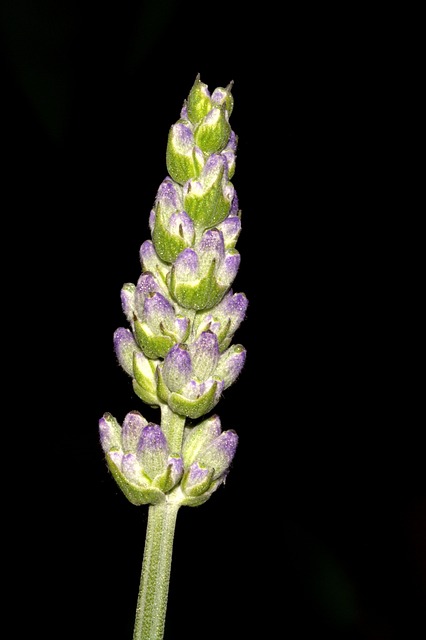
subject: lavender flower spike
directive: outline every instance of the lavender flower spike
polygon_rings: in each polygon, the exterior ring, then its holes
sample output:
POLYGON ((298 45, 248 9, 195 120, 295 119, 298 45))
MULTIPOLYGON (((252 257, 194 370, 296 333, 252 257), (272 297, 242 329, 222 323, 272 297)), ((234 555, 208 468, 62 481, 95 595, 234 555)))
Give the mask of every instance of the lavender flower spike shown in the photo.
POLYGON ((169 130, 165 154, 166 176, 159 186, 147 218, 150 237, 142 242, 139 253, 141 272, 136 283, 126 282, 120 292, 121 305, 127 325, 117 328, 113 336, 113 350, 119 365, 131 379, 132 389, 141 401, 160 413, 159 421, 150 422, 137 410, 130 411, 121 423, 108 412, 99 419, 99 439, 109 471, 126 498, 134 505, 148 505, 148 519, 139 595, 136 610, 133 640, 163 640, 172 552, 177 513, 182 506, 200 506, 225 482, 237 450, 238 436, 234 429, 223 430, 218 414, 211 415, 223 394, 238 378, 245 364, 247 350, 240 344, 232 344, 234 336, 246 315, 248 301, 244 293, 232 289, 242 259, 236 247, 241 231, 241 213, 236 191, 231 181, 235 173, 238 139, 230 124, 234 103, 232 92, 233 83, 210 92, 198 74, 175 124, 169 130))

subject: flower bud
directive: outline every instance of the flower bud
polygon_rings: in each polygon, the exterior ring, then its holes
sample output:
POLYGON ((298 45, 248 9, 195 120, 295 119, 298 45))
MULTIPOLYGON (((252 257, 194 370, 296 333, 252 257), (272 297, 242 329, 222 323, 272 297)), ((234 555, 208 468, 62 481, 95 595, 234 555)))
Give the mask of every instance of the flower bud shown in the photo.
POLYGON ((228 179, 231 180, 234 176, 236 164, 236 153, 238 142, 238 136, 236 136, 235 132, 231 130, 230 136, 228 142, 226 146, 220 154, 225 158, 227 162, 228 172, 228 179))
POLYGON ((127 283, 123 285, 120 293, 122 309, 127 320, 132 325, 135 312, 134 304, 135 286, 133 283, 127 283))
POLYGON ((209 309, 218 304, 230 287, 238 271, 240 260, 239 254, 235 249, 225 250, 223 235, 218 229, 211 229, 204 233, 199 243, 192 249, 186 249, 179 254, 168 276, 167 281, 170 291, 175 300, 184 308, 199 310, 209 309))
POLYGON ((228 119, 232 113, 234 105, 234 100, 231 92, 233 85, 233 81, 231 81, 226 88, 219 87, 214 90, 211 96, 211 102, 220 106, 225 105, 223 106, 226 108, 228 119))
MULTIPOLYGON (((217 336, 211 331, 201 332, 196 340, 188 345, 175 345, 168 353, 162 365, 157 366, 157 392, 159 399, 168 404, 175 413, 195 419, 211 411, 217 403, 225 386, 225 382, 217 374, 218 364, 224 356, 219 356, 219 350, 217 336)), ((229 383, 230 375, 226 366, 222 365, 222 370, 227 374, 229 383)))
POLYGON ((197 458, 200 451, 205 448, 217 437, 221 434, 221 424, 219 416, 215 415, 202 421, 194 426, 186 427, 184 437, 182 451, 182 455, 185 467, 189 467, 197 458))
POLYGON ((147 240, 141 245, 139 254, 142 270, 143 272, 148 271, 159 275, 163 282, 166 278, 171 266, 163 262, 158 256, 152 241, 151 240, 147 240))
POLYGON ((135 293, 135 308, 134 329, 136 339, 140 348, 147 357, 154 359, 164 357, 174 344, 186 340, 190 329, 189 319, 176 314, 174 307, 171 303, 162 293, 153 275, 149 272, 144 272, 139 278, 135 293))
POLYGON ((209 330, 215 333, 217 337, 220 352, 222 352, 229 346, 236 331, 245 317, 248 301, 245 294, 229 291, 224 297, 219 304, 212 309, 199 314, 194 321, 194 328, 197 334, 209 330))
POLYGON ((189 344, 188 349, 191 358, 192 374, 194 376, 199 380, 204 382, 214 374, 219 358, 219 350, 217 337, 212 331, 206 331, 201 333, 199 337, 193 342, 189 344))
POLYGON ((158 360, 147 358, 141 351, 135 351, 133 362, 133 388, 136 394, 147 404, 153 406, 159 406, 159 401, 156 390, 157 386, 156 377, 156 370, 160 361, 158 360))
POLYGON ((145 475, 152 481, 159 475, 164 473, 167 467, 168 453, 167 441, 164 434, 159 425, 149 423, 143 429, 137 446, 136 455, 137 459, 141 466, 145 475))
POLYGON ((150 226, 153 240, 157 254, 163 261, 171 263, 183 249, 192 245, 195 237, 194 225, 191 219, 183 209, 182 188, 169 177, 167 177, 160 186, 157 195, 154 209, 151 213, 150 222, 150 226))
POLYGON ((166 355, 162 369, 162 374, 166 385, 171 392, 181 390, 190 379, 192 372, 191 358, 186 346, 181 344, 177 344, 166 355))
POLYGON ((194 222, 199 231, 203 231, 220 223, 228 215, 234 195, 234 187, 228 180, 228 169, 226 159, 219 154, 213 154, 208 159, 197 179, 192 179, 185 183, 183 189, 183 201, 185 210, 194 222))
POLYGON ((171 390, 165 382, 163 374, 163 370, 166 366, 166 359, 164 363, 157 368, 157 393, 159 398, 170 407, 174 413, 195 419, 210 412, 219 401, 224 385, 223 381, 214 378, 210 378, 204 382, 199 382, 191 378, 190 380, 179 389, 171 390))
POLYGON ((194 84, 188 96, 186 103, 186 112, 189 119, 194 125, 203 119, 212 108, 212 103, 210 97, 210 93, 207 85, 201 82, 200 78, 200 74, 198 74, 194 84))
POLYGON ((182 489, 185 494, 190 497, 197 497, 207 492, 211 485, 214 473, 214 469, 209 469, 204 467, 200 467, 198 463, 195 462, 190 465, 183 478, 182 485, 182 489))
POLYGON ((182 120, 177 122, 170 128, 167 145, 166 158, 167 171, 173 180, 182 185, 188 180, 198 176, 204 164, 205 160, 203 152, 196 144, 193 133, 192 126, 189 121, 182 120))
POLYGON ((112 450, 121 450, 121 427, 113 416, 106 412, 99 422, 99 429, 101 445, 104 452, 106 453, 112 450))
POLYGON ((238 436, 234 430, 229 430, 223 432, 216 438, 204 449, 200 452, 198 461, 201 466, 214 470, 213 481, 227 474, 236 451, 238 440, 238 436))
MULTIPOLYGON (((141 414, 137 412, 132 412, 126 416, 122 428, 112 415, 107 413, 99 421, 99 431, 101 443, 109 469, 118 485, 130 502, 136 505, 147 504, 157 504, 165 499, 164 493, 152 485, 137 454, 137 450, 140 446, 142 435, 148 424, 141 414)), ((152 467, 152 459, 148 460, 152 467)), ((150 457, 145 452, 145 457, 150 457)))
POLYGON ((229 139, 231 130, 225 106, 218 106, 212 108, 203 119, 195 128, 193 137, 196 145, 206 154, 218 153, 224 149, 229 139))
POLYGON ((130 411, 125 417, 123 422, 121 434, 122 447, 124 454, 135 452, 143 430, 148 424, 147 420, 137 411, 130 411))
POLYGON ((113 334, 114 349, 118 362, 126 373, 131 376, 133 375, 133 356, 136 351, 140 351, 131 331, 127 328, 119 327, 113 334))
POLYGON ((166 469, 161 474, 157 475, 153 482, 153 485, 159 488, 164 492, 168 492, 176 486, 181 480, 184 470, 182 458, 179 455, 175 454, 168 457, 166 469))
POLYGON ((215 376, 219 377, 224 383, 224 389, 228 388, 232 384, 233 384, 241 372, 245 362, 246 356, 246 350, 242 345, 236 344, 238 345, 232 345, 220 356, 218 365, 215 371, 215 376))

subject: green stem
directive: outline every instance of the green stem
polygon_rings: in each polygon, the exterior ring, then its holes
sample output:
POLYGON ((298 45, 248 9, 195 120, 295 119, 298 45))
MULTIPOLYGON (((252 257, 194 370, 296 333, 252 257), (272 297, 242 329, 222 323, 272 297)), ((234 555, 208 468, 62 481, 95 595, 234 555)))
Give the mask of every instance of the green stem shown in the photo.
POLYGON ((169 447, 171 453, 176 453, 180 454, 182 445, 183 435, 186 417, 177 414, 172 411, 167 404, 161 404, 161 427, 167 439, 169 447))
POLYGON ((148 520, 139 592, 136 613, 133 640, 163 640, 170 578, 174 535, 177 514, 180 504, 163 502, 156 505, 149 505, 148 520))

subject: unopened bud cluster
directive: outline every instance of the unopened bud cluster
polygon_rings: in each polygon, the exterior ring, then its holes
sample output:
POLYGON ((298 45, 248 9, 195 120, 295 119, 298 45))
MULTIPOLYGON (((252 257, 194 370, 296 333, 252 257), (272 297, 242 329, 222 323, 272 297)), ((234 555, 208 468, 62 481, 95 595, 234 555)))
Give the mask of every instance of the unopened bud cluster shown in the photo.
POLYGON ((215 415, 200 422, 196 426, 186 427, 182 450, 179 454, 170 452, 167 441, 160 426, 149 422, 136 410, 126 414, 122 427, 112 415, 106 413, 99 422, 101 442, 111 473, 127 498, 135 505, 156 504, 163 501, 166 496, 182 505, 196 506, 206 501, 210 496, 225 479, 236 450, 237 442, 237 434, 232 430, 222 431, 219 417, 215 415))
POLYGON ((167 175, 159 187, 149 218, 150 239, 143 243, 140 250, 141 274, 136 284, 126 282, 121 291, 122 308, 129 326, 118 328, 114 334, 114 348, 119 363, 132 380, 134 392, 149 406, 164 408, 191 421, 185 427, 181 451, 170 451, 167 439, 160 425, 149 423, 136 411, 128 413, 121 426, 111 414, 105 414, 99 423, 101 442, 110 469, 119 486, 133 504, 155 504, 167 499, 188 505, 202 504, 225 479, 236 450, 237 436, 233 430, 222 431, 219 418, 215 416, 193 423, 214 410, 224 390, 236 380, 244 365, 246 352, 241 344, 232 344, 233 336, 245 316, 248 302, 244 293, 234 293, 231 287, 239 268, 241 257, 235 247, 241 230, 241 214, 235 189, 231 182, 235 169, 237 138, 228 121, 233 110, 232 84, 211 93, 198 76, 182 108, 179 120, 170 128, 166 153, 167 175))

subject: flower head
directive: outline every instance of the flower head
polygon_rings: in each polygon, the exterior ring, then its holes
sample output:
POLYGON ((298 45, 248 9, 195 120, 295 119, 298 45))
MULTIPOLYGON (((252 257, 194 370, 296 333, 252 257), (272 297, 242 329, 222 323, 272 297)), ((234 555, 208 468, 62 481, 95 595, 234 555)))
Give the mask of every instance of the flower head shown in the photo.
POLYGON ((140 247, 141 273, 136 283, 124 283, 120 293, 122 310, 129 326, 115 330, 113 341, 116 357, 123 370, 131 377, 134 391, 143 402, 161 410, 163 416, 171 412, 183 431, 178 439, 169 424, 147 422, 136 410, 127 414, 121 426, 111 414, 104 414, 99 423, 100 440, 111 472, 126 496, 135 504, 155 503, 172 499, 186 505, 201 504, 226 478, 239 441, 234 429, 222 432, 218 416, 205 418, 216 406, 225 390, 233 384, 243 370, 247 352, 241 344, 231 344, 236 331, 245 317, 248 303, 245 293, 233 292, 232 287, 242 259, 236 247, 241 231, 241 214, 238 197, 231 181, 235 172, 238 139, 229 122, 233 109, 232 82, 211 92, 198 74, 181 110, 179 119, 170 127, 166 148, 166 176, 158 188, 148 219, 151 236, 140 247), (186 420, 193 421, 200 419, 199 423, 184 426, 186 420), (176 450, 171 450, 170 443, 181 443, 176 450))

